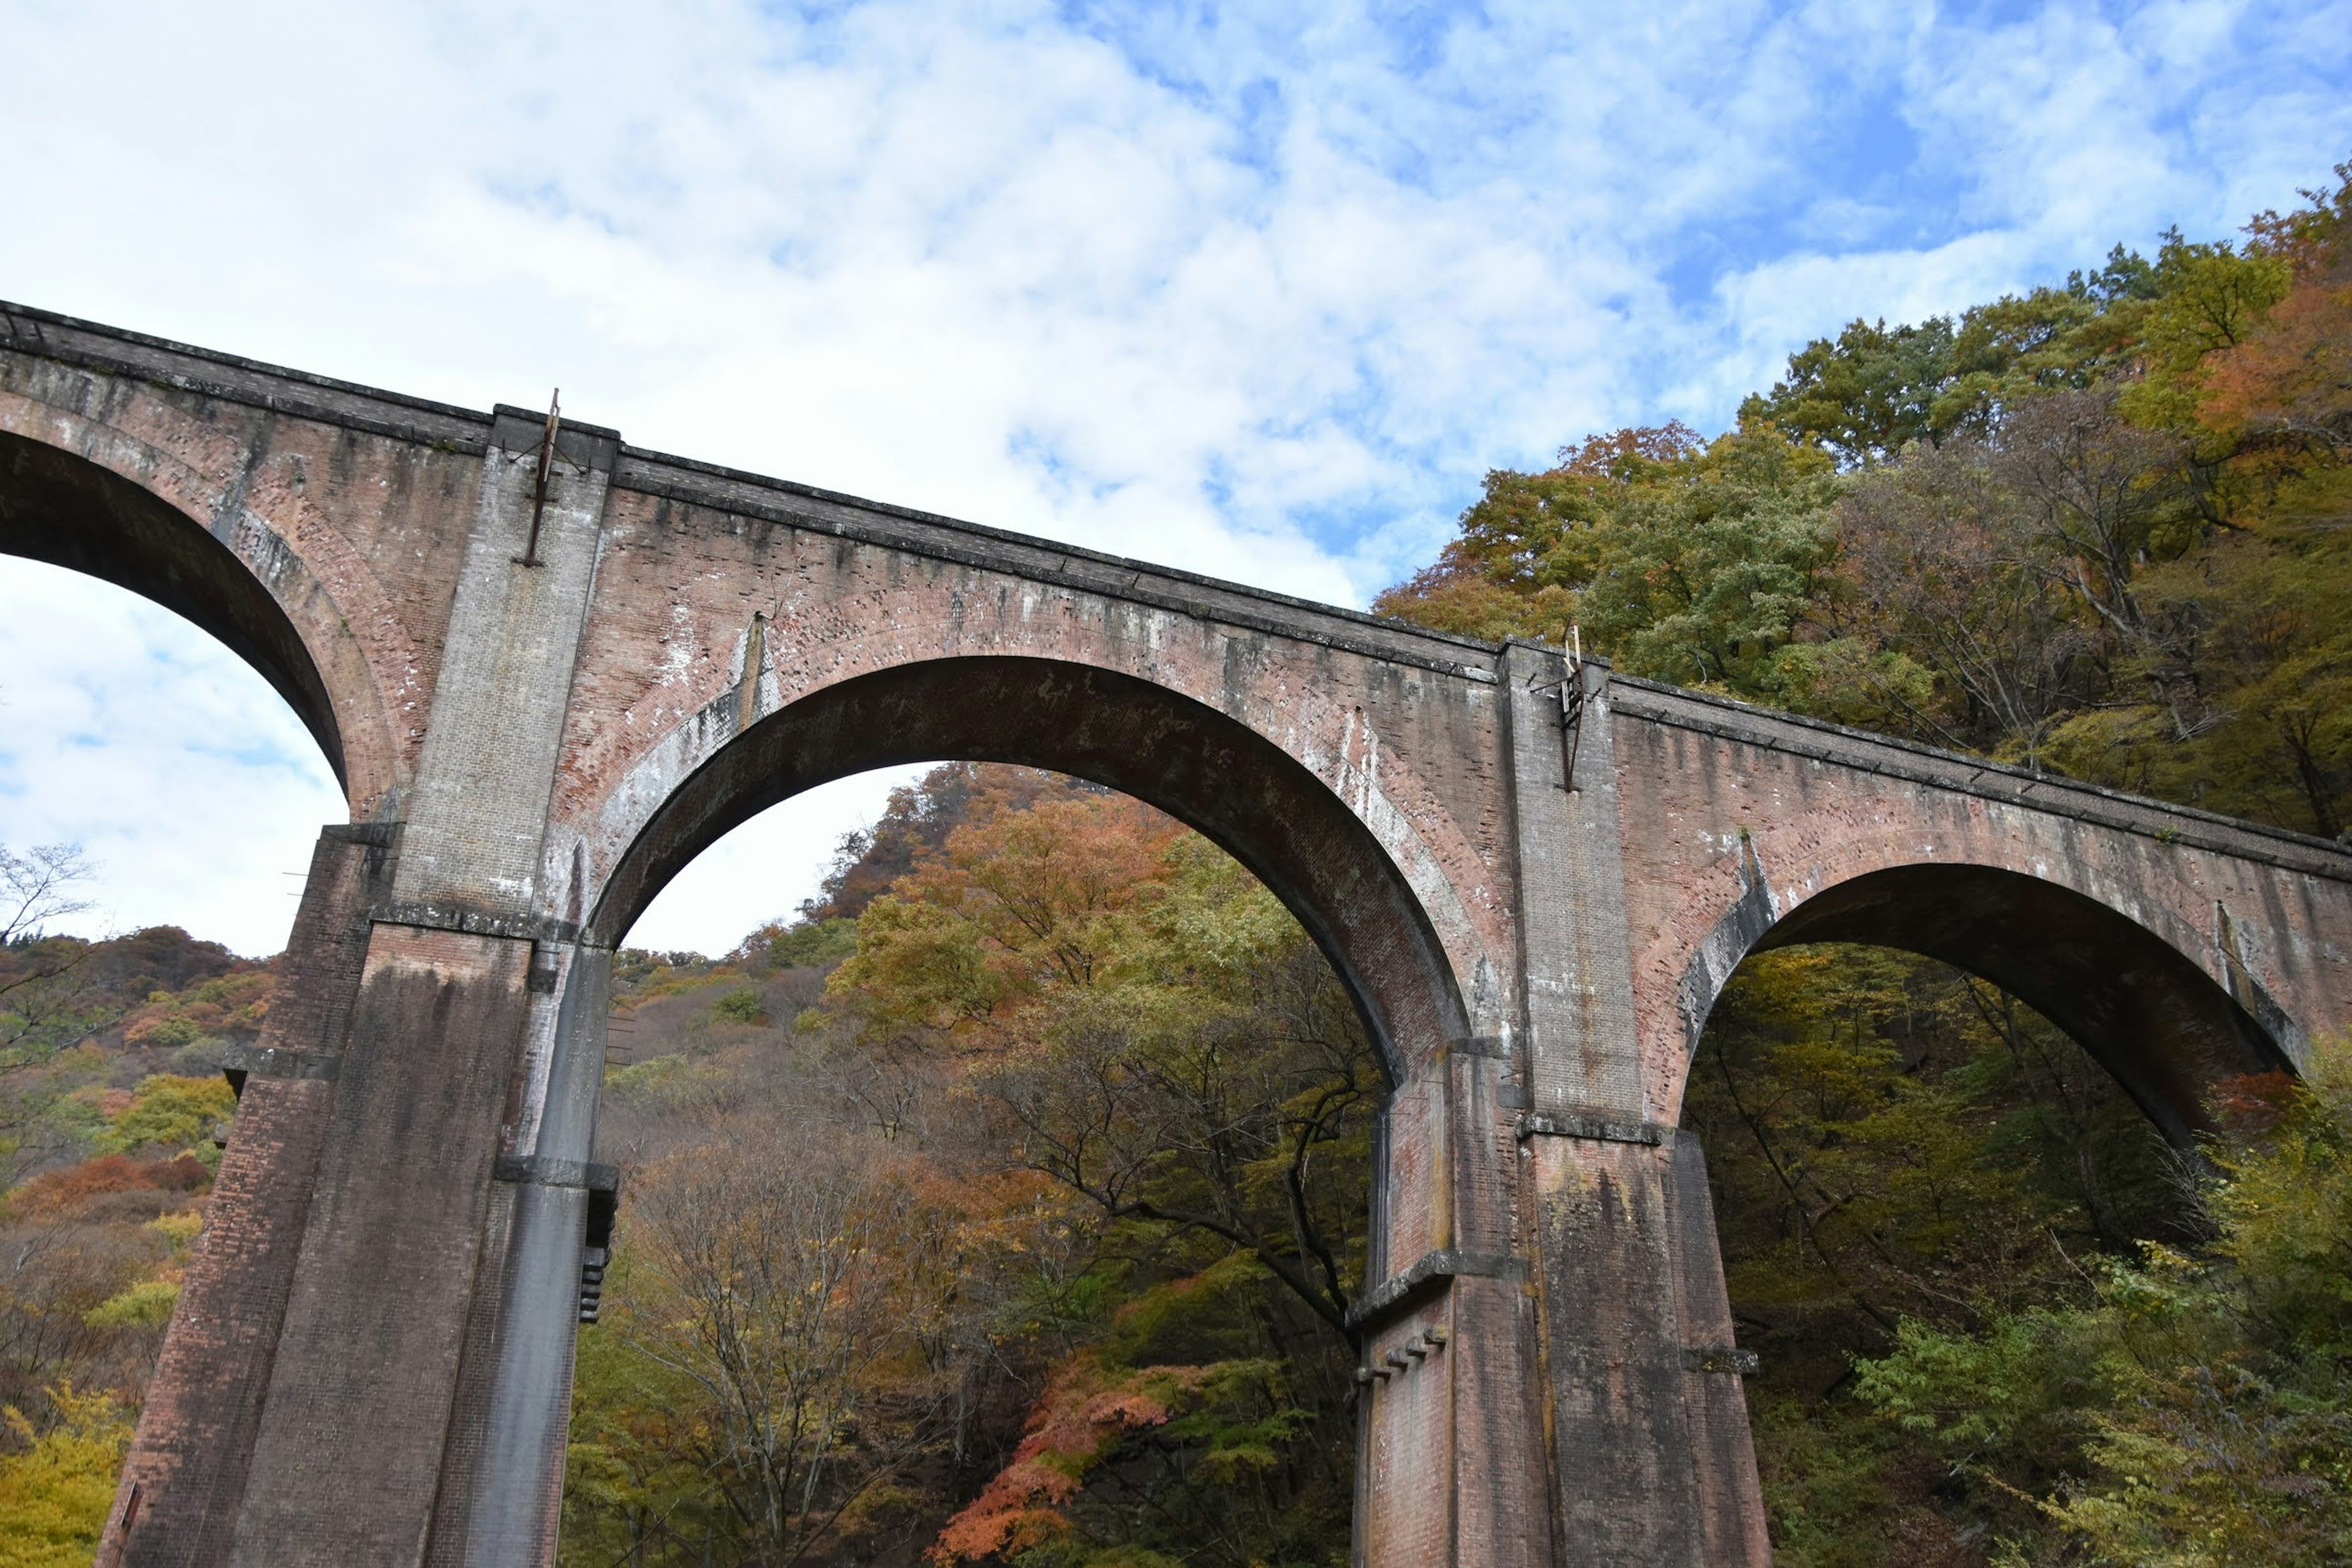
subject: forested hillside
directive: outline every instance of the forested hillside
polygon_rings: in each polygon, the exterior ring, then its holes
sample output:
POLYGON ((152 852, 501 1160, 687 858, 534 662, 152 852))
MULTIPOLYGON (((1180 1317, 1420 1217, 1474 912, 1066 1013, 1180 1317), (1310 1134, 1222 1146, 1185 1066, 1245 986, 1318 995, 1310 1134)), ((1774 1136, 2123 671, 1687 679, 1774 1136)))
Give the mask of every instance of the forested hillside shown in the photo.
POLYGON ((218 1065, 223 1049, 257 1033, 275 990, 275 971, 166 926, 98 943, 42 934, 47 922, 71 910, 76 858, 62 848, 14 853, 0 846, 0 1566, 88 1563, 193 1239, 234 1103, 218 1065))
MULTIPOLYGON (((1360 1289, 1377 1061, 1327 965, 1272 896, 1196 835, 1128 799, 1043 773, 952 763, 898 795, 813 901, 724 955, 621 953, 599 1154, 627 1173, 603 1321, 582 1332, 562 1552, 566 1565, 1018 1563, 1024 1568, 1343 1564, 1348 1555, 1355 1357, 1341 1310, 1360 1289)), ((1579 637, 1621 668, 2334 837, 2352 815, 2352 172, 2230 243, 2180 238, 1945 321, 1854 324, 1807 348, 1714 439, 1676 425, 1590 436, 1541 473, 1494 472, 1437 563, 1380 599, 1382 613, 1485 636, 1579 637)), ((2192 1159, 2163 1146, 2096 1066, 2042 1019, 1969 975, 1883 950, 1822 947, 1751 959, 1723 996, 1699 1048, 1684 1122, 1708 1149, 1725 1250, 1779 1562, 1811 1567, 2339 1563, 2352 1560, 2352 1064, 2333 1042, 2312 1079, 2222 1085, 2224 1139, 2192 1159)), ((70 855, 11 858, 20 899, 0 946, 0 1564, 85 1563, 199 1213, 228 1104, 218 1053, 259 1026, 274 973, 168 929, 93 944, 39 934, 70 898, 70 855)))
POLYGON ((1437 563, 1378 599, 1376 609, 1447 630, 1562 639, 1571 626, 1622 669, 2331 837, 2343 830, 2352 767, 2352 174, 2296 212, 2256 217, 2243 244, 2168 238, 2153 260, 2118 247, 2100 268, 1949 318, 1895 327, 1861 321, 1791 356, 1787 379, 1745 402, 1737 426, 1709 441, 1682 425, 1612 431, 1561 448, 1559 466, 1538 474, 1496 470, 1437 563))
POLYGON ((1271 895, 1207 843, 1134 801, 1027 770, 950 763, 897 796, 880 826, 846 845, 836 873, 801 922, 761 930, 722 963, 630 954, 623 965, 602 1138, 630 1176, 604 1321, 583 1333, 563 1547, 566 1563, 1344 1563, 1353 1463, 1352 1347, 1340 1318, 1361 1284, 1371 1119, 1382 1089, 1367 1040, 1325 963, 1271 895))

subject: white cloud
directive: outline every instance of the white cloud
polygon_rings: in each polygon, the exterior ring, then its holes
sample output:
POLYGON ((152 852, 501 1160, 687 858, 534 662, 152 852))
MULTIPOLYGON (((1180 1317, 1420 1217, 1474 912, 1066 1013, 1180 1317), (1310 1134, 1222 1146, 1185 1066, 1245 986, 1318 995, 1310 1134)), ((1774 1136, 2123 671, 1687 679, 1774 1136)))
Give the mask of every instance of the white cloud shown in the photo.
MULTIPOLYGON (((900 1, 800 10, 720 0, 671 5, 72 6, 0 2, 0 31, 19 60, 0 118, 18 157, 0 241, 0 295, 451 402, 536 401, 560 383, 567 410, 648 445, 1326 598, 1359 602, 1426 557, 1490 465, 1531 463, 1591 429, 1674 416, 1718 426, 1791 348, 1855 315, 1916 316, 2060 275, 2174 222, 2211 234, 2321 178, 2352 142, 2352 9, 2337 0, 2273 5, 2053 6, 1979 20, 1923 3, 1663 3, 1633 9, 1500 3, 1454 10, 900 1)), ((86 639, 58 607, 33 606, 56 643, 86 639)), ((2 837, 43 790, 0 800, 2 837)))
POLYGON ((100 873, 90 888, 95 908, 59 927, 93 934, 173 923, 249 955, 282 948, 320 826, 345 819, 341 793, 310 734, 263 679, 195 627, 152 604, 62 569, 11 559, 0 563, 0 839, 16 846, 78 841, 100 873))
POLYGON ((814 895, 844 835, 874 825, 894 788, 919 779, 926 766, 880 770, 822 784, 745 823, 708 849, 667 886, 623 939, 628 945, 657 951, 690 950, 716 955, 730 951, 745 934, 770 920, 794 918, 802 902, 814 895))

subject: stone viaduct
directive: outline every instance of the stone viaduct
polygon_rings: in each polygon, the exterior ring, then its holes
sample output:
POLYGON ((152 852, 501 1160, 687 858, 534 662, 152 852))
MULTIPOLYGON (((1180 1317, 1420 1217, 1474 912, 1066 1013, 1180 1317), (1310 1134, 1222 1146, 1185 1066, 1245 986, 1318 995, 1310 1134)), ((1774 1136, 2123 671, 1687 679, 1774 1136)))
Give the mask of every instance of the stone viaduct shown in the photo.
POLYGON ((1370 1565, 1759 1564, 1769 1555, 1701 1151, 1675 1131, 1690 1050, 1717 990, 1746 952, 1792 941, 1864 940, 1936 955, 1995 980, 2075 1034, 2175 1139, 2192 1137, 2215 1076, 2289 1067, 2352 1013, 2352 854, 2338 847, 1631 679, 1528 642, 1495 646, 625 447, 613 431, 568 423, 510 408, 480 415, 17 308, 0 306, 0 550, 91 573, 185 615, 252 662, 304 719, 348 791, 351 820, 323 828, 289 943, 290 980, 261 1044, 236 1066, 241 1096, 211 1205, 109 1523, 102 1564, 528 1564, 551 1560, 583 1252, 611 1214, 609 1174, 591 1163, 611 949, 671 875, 736 823, 801 789, 873 766, 961 756, 1052 767, 1131 793, 1193 825, 1264 878, 1314 933, 1360 1005, 1393 1075, 1376 1188, 1355 1556, 1370 1565))

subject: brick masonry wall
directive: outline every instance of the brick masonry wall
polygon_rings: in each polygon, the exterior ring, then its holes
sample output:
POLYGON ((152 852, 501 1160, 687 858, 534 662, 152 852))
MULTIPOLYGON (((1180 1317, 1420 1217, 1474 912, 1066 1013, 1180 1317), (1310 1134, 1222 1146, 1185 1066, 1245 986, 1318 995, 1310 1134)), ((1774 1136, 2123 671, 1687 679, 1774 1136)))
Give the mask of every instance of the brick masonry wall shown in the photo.
POLYGON ((280 991, 257 1043, 260 1069, 248 1071, 180 1299, 147 1394, 99 1560, 109 1568, 205 1564, 225 1561, 241 1499, 330 1116, 334 1081, 368 941, 367 909, 386 887, 388 834, 330 827, 320 837, 285 959, 280 991))
MULTIPOLYGON (((291 622, 340 731, 342 767, 356 818, 394 809, 420 746, 476 489, 487 420, 327 384, 284 385, 233 363, 210 363, 55 319, 39 326, 16 315, 14 332, 0 332, 0 432, 78 458, 195 523, 246 566, 291 622)), ((47 544, 15 547, 110 575, 163 598, 192 568, 154 538, 95 511, 30 519, 47 544), (92 563, 75 558, 68 531, 87 528, 104 533, 110 556, 92 563)))
POLYGON ((1451 670, 1411 666, 1228 621, 1205 599, 1191 614, 928 554, 845 540, 814 526, 689 505, 630 489, 626 462, 616 483, 571 704, 542 881, 547 913, 595 906, 647 824, 686 778, 761 718, 857 677, 921 660, 1015 655, 1119 671, 1199 701, 1273 742, 1344 800, 1371 830, 1423 901, 1482 1032, 1499 1030, 1511 969, 1507 847, 1495 773, 1493 679, 1475 664, 1453 658, 1451 670), (742 667, 757 614, 765 667, 749 680, 742 667), (739 710, 744 693, 757 692, 758 715, 739 710))
POLYGON ((528 942, 378 923, 373 932, 290 1300, 236 1534, 234 1561, 247 1564, 407 1563, 420 1560, 438 1488, 444 1441, 454 1403, 466 1314, 488 1212, 493 1158, 527 1005, 528 942))
MULTIPOLYGON (((1619 700, 1615 757, 1624 806, 1624 890, 1643 1069, 1658 1102, 1677 1115, 1694 1017, 1685 992, 1695 962, 1759 879, 1769 900, 1769 920, 1785 919, 1809 900, 1861 876, 1903 867, 1987 867, 2079 893, 2170 949, 2227 993, 2234 958, 2306 1036, 2342 1031, 2352 1019, 2352 852, 2042 780, 1728 705, 1630 689, 1619 700), (1698 722, 1737 730, 1710 734, 1698 722)), ((1718 984, 1738 953, 1723 953, 1712 964, 1718 984)))

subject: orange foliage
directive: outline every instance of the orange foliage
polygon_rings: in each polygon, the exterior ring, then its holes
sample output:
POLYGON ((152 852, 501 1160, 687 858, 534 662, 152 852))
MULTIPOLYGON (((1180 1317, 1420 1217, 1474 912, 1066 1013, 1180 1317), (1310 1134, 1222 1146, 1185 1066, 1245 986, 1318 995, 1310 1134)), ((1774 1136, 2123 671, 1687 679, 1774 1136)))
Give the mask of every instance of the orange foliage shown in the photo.
POLYGON ((2352 459, 2352 163, 2338 168, 2344 183, 2336 193, 2311 193, 2313 206, 2283 218, 2269 213, 2254 222, 2258 248, 2288 261, 2294 272, 2290 289, 2245 340, 2208 357, 2200 373, 2205 395, 2200 415, 2213 429, 2238 437, 2253 466, 2272 480, 2257 495, 2291 520, 2340 520, 2352 489, 2347 481, 2347 459, 2352 459))
POLYGON ((2295 1102, 2299 1079, 2285 1070, 2235 1076, 2218 1080, 2208 1099, 2214 1114, 2231 1133, 2242 1137, 2274 1128, 2295 1102))
POLYGON ((1087 1470, 1109 1455, 1128 1433, 1165 1425, 1173 1413, 1171 1396, 1198 1388, 1209 1368, 1159 1366, 1113 1375, 1091 1356, 1080 1356, 1055 1371, 1033 1408, 1015 1455, 972 1502, 949 1521, 927 1555, 940 1568, 1034 1547, 1069 1527, 1058 1508, 1078 1493, 1087 1470))
POLYGON ((26 1182, 11 1195, 8 1206, 18 1220, 47 1222, 67 1217, 104 1194, 140 1190, 197 1192, 209 1181, 209 1173, 198 1159, 185 1155, 165 1160, 140 1161, 124 1154, 109 1154, 40 1174, 26 1182))
POLYGON ((208 979, 180 993, 154 993, 124 1022, 122 1037, 126 1045, 164 1047, 184 1045, 203 1037, 249 1037, 260 1030, 275 994, 278 976, 272 968, 247 967, 208 979))

